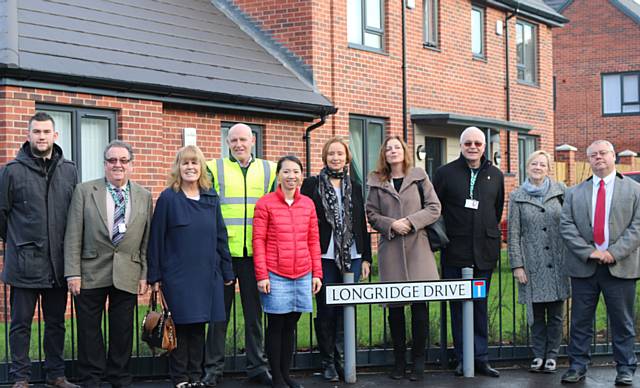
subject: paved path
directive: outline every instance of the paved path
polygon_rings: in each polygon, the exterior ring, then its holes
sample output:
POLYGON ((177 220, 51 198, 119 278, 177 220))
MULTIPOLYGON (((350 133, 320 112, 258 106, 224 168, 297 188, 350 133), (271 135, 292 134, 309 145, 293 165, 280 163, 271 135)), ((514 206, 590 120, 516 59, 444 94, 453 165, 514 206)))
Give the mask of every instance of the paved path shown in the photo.
MULTIPOLYGON (((460 377, 454 377, 451 371, 444 371, 426 372, 424 381, 419 383, 406 380, 396 381, 389 378, 379 370, 371 371, 360 371, 358 375, 358 382, 354 385, 342 383, 330 383, 324 382, 319 375, 295 373, 293 378, 304 384, 304 388, 380 388, 391 387, 434 388, 445 387, 494 388, 537 388, 560 387, 560 376, 567 368, 560 368, 557 374, 537 374, 529 373, 523 365, 499 369, 501 373, 501 378, 492 378, 481 376, 469 379, 460 377)), ((585 382, 573 385, 566 385, 566 387, 586 388, 613 387, 616 372, 613 365, 592 367, 589 371, 585 382)), ((225 379, 218 387, 223 388, 259 388, 263 386, 247 382, 244 378, 236 376, 225 379)), ((172 388, 172 383, 166 381, 137 381, 132 388, 172 388)), ((634 387, 640 388, 640 376, 636 376, 634 387)), ((103 384, 102 388, 109 388, 108 384, 103 384)), ((42 385, 32 385, 32 387, 45 387, 42 385)))

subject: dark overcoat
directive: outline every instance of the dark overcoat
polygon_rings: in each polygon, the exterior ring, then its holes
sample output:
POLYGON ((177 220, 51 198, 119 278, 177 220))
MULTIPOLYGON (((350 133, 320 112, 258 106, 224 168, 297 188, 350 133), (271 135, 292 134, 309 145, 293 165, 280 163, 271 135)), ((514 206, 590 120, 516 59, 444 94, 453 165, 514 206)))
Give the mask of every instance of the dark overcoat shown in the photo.
POLYGON ((25 142, 15 159, 6 164, 0 173, 0 236, 5 242, 3 281, 15 287, 38 288, 65 287, 63 246, 67 221, 67 213, 77 181, 77 172, 74 162, 64 159, 62 149, 54 143, 52 154, 51 165, 46 169, 41 158, 37 158, 32 155, 29 142, 25 142))
POLYGON ((489 270, 494 268, 500 256, 501 236, 499 225, 502 215, 504 203, 504 180, 502 172, 483 157, 474 187, 473 198, 480 202, 477 210, 465 208, 465 201, 470 198, 470 183, 471 171, 464 157, 461 154, 459 158, 439 168, 434 177, 433 184, 442 205, 442 212, 450 242, 447 247, 442 250, 442 259, 446 265, 454 267, 469 267, 474 266, 481 270, 489 270))
POLYGON ((151 225, 151 234, 148 251, 148 283, 162 282, 162 290, 174 320, 178 324, 196 323, 226 320, 224 305, 224 282, 234 279, 224 222, 221 214, 219 197, 213 189, 209 191, 201 191, 199 201, 191 200, 181 191, 176 192, 169 188, 162 192, 157 201, 151 225))

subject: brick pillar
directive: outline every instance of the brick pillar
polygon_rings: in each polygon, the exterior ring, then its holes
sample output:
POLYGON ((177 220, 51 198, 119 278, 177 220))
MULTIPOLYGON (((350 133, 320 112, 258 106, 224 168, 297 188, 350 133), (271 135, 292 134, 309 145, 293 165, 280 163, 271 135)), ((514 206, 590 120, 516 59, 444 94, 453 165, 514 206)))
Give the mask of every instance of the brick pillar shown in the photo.
POLYGON ((637 153, 627 149, 623 151, 618 153, 619 160, 617 164, 630 166, 628 171, 635 171, 637 170, 636 165, 636 159, 637 153))
POLYGON ((576 182, 576 174, 575 157, 577 148, 567 144, 559 146, 555 148, 555 162, 564 162, 567 166, 566 175, 564 183, 568 186, 573 186, 576 182))

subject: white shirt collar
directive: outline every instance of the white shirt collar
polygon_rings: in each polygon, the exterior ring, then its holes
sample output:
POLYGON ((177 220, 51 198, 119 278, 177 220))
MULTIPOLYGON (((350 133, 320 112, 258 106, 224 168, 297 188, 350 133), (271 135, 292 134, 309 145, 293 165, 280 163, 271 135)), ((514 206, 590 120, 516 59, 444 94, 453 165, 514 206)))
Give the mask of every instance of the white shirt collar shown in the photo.
POLYGON ((605 185, 605 186, 609 185, 615 178, 616 174, 616 170, 614 169, 609 175, 603 178, 601 178, 595 175, 593 175, 593 185, 597 187, 600 185, 600 181, 604 179, 605 185))

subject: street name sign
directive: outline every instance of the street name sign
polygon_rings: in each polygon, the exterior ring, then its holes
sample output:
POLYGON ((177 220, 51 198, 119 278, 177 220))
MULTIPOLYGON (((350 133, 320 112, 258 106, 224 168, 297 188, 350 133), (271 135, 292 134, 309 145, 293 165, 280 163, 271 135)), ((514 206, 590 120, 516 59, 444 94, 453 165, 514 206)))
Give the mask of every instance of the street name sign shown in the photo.
POLYGON ((486 298, 486 279, 457 279, 452 280, 409 282, 360 283, 352 284, 331 284, 325 285, 326 299, 326 305, 342 305, 390 303, 402 303, 426 301, 469 300, 486 298))

